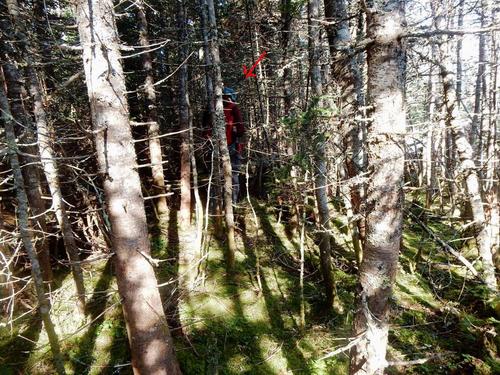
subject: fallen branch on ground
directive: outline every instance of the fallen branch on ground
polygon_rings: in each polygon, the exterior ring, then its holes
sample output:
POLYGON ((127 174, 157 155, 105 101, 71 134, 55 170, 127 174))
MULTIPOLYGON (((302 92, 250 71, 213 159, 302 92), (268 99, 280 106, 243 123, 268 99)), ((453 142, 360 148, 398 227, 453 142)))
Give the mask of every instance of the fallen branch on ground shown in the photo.
POLYGON ((412 213, 409 210, 408 212, 411 218, 418 224, 438 243, 448 252, 454 256, 477 278, 484 282, 480 277, 477 270, 473 266, 469 261, 456 250, 443 240, 439 237, 428 227, 421 221, 412 213))

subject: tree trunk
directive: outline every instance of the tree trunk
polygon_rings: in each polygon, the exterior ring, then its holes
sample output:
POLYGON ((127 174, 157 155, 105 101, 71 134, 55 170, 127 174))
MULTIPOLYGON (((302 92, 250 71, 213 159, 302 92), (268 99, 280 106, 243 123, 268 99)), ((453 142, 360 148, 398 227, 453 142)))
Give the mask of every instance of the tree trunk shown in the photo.
POLYGON ((396 275, 402 232, 403 195, 405 114, 404 89, 405 53, 399 37, 405 23, 404 4, 398 0, 389 0, 383 6, 367 9, 367 23, 368 37, 375 41, 367 50, 368 69, 368 100, 370 107, 368 133, 368 164, 371 174, 367 192, 367 200, 366 239, 363 259, 360 270, 360 284, 359 309, 356 314, 354 324, 355 335, 360 336, 359 341, 351 351, 350 374, 383 374, 386 366, 386 351, 388 336, 389 299, 392 293, 392 286, 396 275))
MULTIPOLYGON (((332 23, 326 27, 330 49, 330 55, 333 60, 332 67, 332 75, 336 88, 340 91, 340 96, 337 100, 337 105, 341 110, 340 114, 343 128, 347 132, 345 141, 346 151, 346 164, 348 177, 352 179, 359 175, 364 170, 363 141, 363 122, 355 120, 359 108, 365 104, 362 90, 363 84, 362 76, 355 53, 350 57, 344 58, 343 53, 338 50, 344 48, 351 42, 351 37, 346 9, 345 0, 324 0, 325 14, 325 20, 332 23)), ((352 185, 350 193, 353 212, 357 218, 351 227, 353 244, 358 257, 362 258, 362 246, 365 235, 365 220, 361 214, 361 203, 364 198, 364 185, 357 183, 352 185)), ((351 53, 350 49, 346 50, 347 54, 351 53)))
MULTIPOLYGON (((50 261, 50 255, 47 236, 47 226, 45 218, 45 214, 46 208, 41 196, 41 184, 38 168, 33 162, 32 158, 20 156, 21 161, 23 165, 22 172, 25 183, 25 191, 30 205, 32 216, 36 217, 32 221, 32 227, 38 231, 33 235, 41 268, 44 281, 49 282, 53 279, 50 261)), ((24 133, 23 143, 31 145, 26 147, 25 151, 33 156, 37 154, 36 147, 31 146, 36 143, 35 132, 32 122, 25 110, 23 99, 26 95, 19 72, 17 63, 11 59, 16 54, 11 45, 5 41, 1 41, 2 66, 7 88, 7 95, 12 113, 16 121, 25 131, 18 130, 19 135, 24 133)), ((6 20, 2 19, 2 30, 6 30, 6 35, 10 34, 10 24, 6 20)))
MULTIPOLYGON (((482 124, 482 90, 483 92, 482 84, 485 73, 486 43, 486 35, 482 32, 479 36, 478 47, 478 65, 475 84, 474 95, 474 108, 473 117, 468 138, 474 152, 480 157, 480 149, 478 146, 481 124, 482 124)), ((486 27, 486 22, 485 17, 486 13, 483 9, 481 12, 481 27, 486 27)), ((487 1, 481 1, 481 10, 487 1)))
POLYGON ((234 220, 232 200, 232 170, 226 136, 225 127, 225 118, 223 106, 222 95, 223 84, 221 72, 216 20, 214 4, 213 0, 204 0, 208 10, 209 42, 212 67, 212 77, 214 84, 215 108, 214 131, 217 145, 222 164, 222 175, 224 183, 223 200, 225 207, 225 216, 227 235, 227 261, 228 269, 232 270, 234 266, 236 248, 234 220))
POLYGON ((192 126, 190 112, 190 104, 188 86, 188 64, 182 62, 187 58, 188 52, 188 39, 186 23, 186 12, 184 0, 178 0, 178 11, 177 20, 180 46, 179 53, 179 60, 181 65, 179 69, 179 114, 180 130, 184 131, 181 135, 180 158, 180 210, 179 221, 180 227, 185 227, 190 225, 191 219, 191 176, 190 153, 190 143, 189 130, 192 126))
POLYGON ((83 313, 85 305, 85 291, 82 267, 81 269, 78 247, 73 234, 68 214, 67 213, 60 185, 59 176, 53 148, 53 141, 50 136, 50 132, 37 78, 36 73, 30 64, 28 67, 28 72, 30 84, 30 94, 32 95, 38 136, 38 147, 46 179, 48 184, 52 199, 52 207, 55 213, 58 224, 60 228, 65 248, 71 264, 72 273, 76 288, 79 308, 83 313))
POLYGON ((427 98, 428 103, 427 110, 427 118, 428 124, 427 133, 423 155, 423 161, 426 191, 425 207, 429 209, 431 205, 436 186, 436 182, 434 161, 436 144, 439 144, 436 139, 437 132, 435 127, 437 107, 436 87, 437 83, 434 78, 435 68, 433 64, 430 64, 429 71, 427 98))
MULTIPOLYGON (((288 59, 290 36, 292 21, 292 0, 281 0, 281 18, 282 22, 281 33, 281 42, 280 47, 283 52, 282 61, 281 65, 286 66, 288 59)), ((289 116, 292 106, 292 95, 291 86, 292 70, 289 66, 283 69, 283 91, 284 109, 283 116, 289 116)))
MULTIPOLYGON (((216 183, 209 184, 210 191, 214 193, 208 194, 207 200, 208 204, 208 208, 206 215, 207 221, 209 212, 215 212, 215 226, 214 230, 216 238, 223 238, 222 210, 220 197, 222 196, 221 175, 219 156, 219 148, 215 141, 212 145, 212 166, 211 181, 216 183), (217 163, 213 163, 215 159, 217 163)), ((213 59, 210 52, 210 47, 208 17, 208 8, 205 0, 200 0, 200 17, 202 34, 204 51, 204 58, 206 69, 205 73, 206 86, 207 104, 210 120, 210 124, 215 124, 215 99, 212 66, 213 59)))
POLYGON ((29 225, 28 200, 21 171, 21 167, 18 156, 19 151, 16 142, 16 137, 14 132, 13 119, 10 110, 7 98, 4 91, 4 78, 2 72, 0 72, 0 107, 2 115, 2 119, 5 126, 5 135, 7 143, 7 149, 14 178, 14 184, 18 206, 17 210, 18 222, 21 240, 27 253, 31 263, 31 272, 39 305, 39 309, 49 341, 56 371, 60 375, 65 374, 63 359, 60 352, 60 348, 58 338, 52 321, 50 315, 50 304, 45 294, 42 273, 36 252, 33 245, 33 241, 29 225))
POLYGON ((71 266, 73 278, 75 282, 79 309, 83 313, 85 305, 85 290, 82 271, 78 249, 71 227, 70 221, 67 213, 60 185, 58 168, 55 160, 55 153, 53 149, 53 144, 42 97, 42 92, 35 67, 35 63, 32 56, 38 56, 31 48, 24 22, 21 18, 16 0, 10 0, 8 4, 8 8, 12 21, 13 27, 16 33, 16 38, 20 43, 29 83, 29 90, 33 103, 33 111, 35 119, 38 141, 38 148, 44 173, 48 184, 52 199, 52 208, 55 213, 56 219, 60 228, 64 244, 71 266))
POLYGON ((143 0, 136 2, 139 19, 139 45, 145 49, 142 54, 143 58, 143 66, 145 74, 145 82, 143 86, 145 93, 149 141, 149 152, 152 171, 153 183, 155 199, 155 206, 160 226, 165 226, 169 216, 169 212, 166 197, 165 179, 163 169, 163 161, 160 134, 160 128, 158 119, 157 102, 154 81, 152 58, 151 54, 148 50, 149 48, 148 24, 144 7, 143 0))
POLYGON ((319 18, 320 0, 309 0, 309 48, 312 102, 313 104, 309 110, 315 112, 311 125, 311 134, 316 133, 316 144, 314 144, 315 180, 315 192, 318 209, 320 232, 320 241, 319 245, 320 255, 320 263, 326 295, 325 301, 328 308, 332 308, 334 293, 334 283, 332 271, 330 237, 330 217, 328 204, 327 183, 327 173, 325 149, 325 137, 321 132, 325 130, 324 118, 318 113, 323 105, 322 93, 321 70, 320 60, 321 54, 319 18))
POLYGON ((113 2, 109 0, 78 0, 77 5, 77 21, 81 44, 83 48, 83 60, 94 130, 99 172, 103 182, 107 208, 112 228, 112 242, 115 253, 116 274, 131 350, 133 370, 135 374, 180 374, 180 369, 174 353, 172 340, 166 321, 153 267, 149 260, 150 250, 144 204, 138 172, 136 158, 129 120, 129 113, 117 31, 113 14, 113 2))
MULTIPOLYGON (((462 88, 463 84, 462 79, 463 79, 462 56, 462 38, 460 35, 457 40, 456 53, 456 72, 457 78, 456 83, 457 103, 459 107, 462 105, 462 88)), ((458 15, 457 28, 462 30, 464 19, 464 6, 465 0, 459 0, 458 11, 458 15)))

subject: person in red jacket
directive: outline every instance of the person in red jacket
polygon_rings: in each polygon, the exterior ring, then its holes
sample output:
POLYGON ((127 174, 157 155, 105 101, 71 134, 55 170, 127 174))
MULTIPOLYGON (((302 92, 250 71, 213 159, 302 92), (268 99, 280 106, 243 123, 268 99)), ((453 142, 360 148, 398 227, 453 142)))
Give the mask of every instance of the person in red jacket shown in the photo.
MULTIPOLYGON (((232 169, 232 200, 234 204, 238 201, 240 188, 239 177, 241 166, 243 147, 243 140, 245 133, 245 129, 241 112, 236 102, 236 93, 232 88, 226 87, 223 90, 223 102, 226 127, 226 134, 227 144, 230 156, 232 169)), ((213 125, 211 124, 209 111, 205 111, 203 118, 203 123, 205 130, 205 136, 210 137, 213 125)))

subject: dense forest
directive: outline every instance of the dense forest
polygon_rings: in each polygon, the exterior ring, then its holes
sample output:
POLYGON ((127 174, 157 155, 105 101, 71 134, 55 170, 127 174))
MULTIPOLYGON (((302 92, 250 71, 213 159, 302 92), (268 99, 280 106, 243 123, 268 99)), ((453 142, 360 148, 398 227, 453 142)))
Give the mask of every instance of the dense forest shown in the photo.
POLYGON ((387 374, 500 374, 500 300, 497 275, 500 269, 499 166, 499 90, 500 10, 498 2, 489 0, 0 0, 0 374, 387 374))

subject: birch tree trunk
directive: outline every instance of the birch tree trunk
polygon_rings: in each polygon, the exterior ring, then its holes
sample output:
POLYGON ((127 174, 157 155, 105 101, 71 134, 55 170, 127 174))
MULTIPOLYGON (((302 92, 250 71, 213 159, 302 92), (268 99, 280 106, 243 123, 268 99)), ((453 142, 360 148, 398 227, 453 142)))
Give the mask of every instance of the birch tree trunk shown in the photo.
POLYGON ((44 282, 40 265, 33 243, 30 226, 29 227, 28 199, 25 188, 18 155, 19 152, 14 131, 13 118, 10 111, 8 100, 4 91, 5 81, 2 73, 0 70, 0 107, 3 121, 5 128, 5 136, 7 144, 7 149, 14 178, 14 184, 18 206, 17 210, 18 224, 21 240, 31 262, 31 272, 39 305, 39 309, 49 341, 50 346, 56 371, 60 375, 65 374, 63 359, 61 355, 59 341, 52 321, 50 315, 50 303, 45 293, 44 282))
POLYGON ((312 105, 309 110, 316 112, 311 123, 311 134, 315 134, 314 152, 315 172, 315 192, 318 209, 320 237, 319 249, 320 251, 320 263, 326 295, 325 301, 328 308, 332 308, 334 295, 334 283, 332 271, 330 236, 330 216, 328 204, 327 184, 327 171, 325 149, 325 136, 321 133, 325 127, 324 120, 318 112, 323 106, 320 57, 321 57, 320 32, 320 27, 319 23, 320 17, 320 0, 309 0, 309 54, 310 58, 312 105))
POLYGON ((32 49, 29 42, 24 22, 19 11, 17 0, 9 0, 8 5, 8 9, 16 35, 16 39, 20 42, 23 58, 26 65, 26 72, 28 77, 29 87, 29 91, 32 98, 38 143, 38 150, 41 160, 42 167, 50 190, 52 201, 52 209, 54 210, 57 222, 60 228, 64 244, 71 266, 73 278, 76 286, 78 305, 80 311, 83 312, 85 305, 85 290, 83 278, 83 272, 80 263, 79 251, 71 227, 70 221, 66 209, 60 185, 58 168, 53 147, 54 140, 52 139, 47 116, 37 73, 35 69, 36 64, 32 57, 37 55, 32 49))
POLYGON ((149 152, 152 172, 155 201, 155 206, 160 226, 165 226, 168 219, 168 215, 169 211, 166 198, 166 191, 163 167, 163 161, 160 134, 160 127, 158 119, 157 100, 155 91, 152 58, 149 48, 148 24, 142 0, 136 3, 139 20, 139 41, 140 45, 144 50, 142 54, 143 60, 143 66, 145 74, 145 82, 143 88, 145 93, 149 142, 149 152))
POLYGON ((354 333, 359 336, 359 342, 351 349, 350 374, 383 374, 386 366, 386 351, 388 336, 389 301, 397 269, 402 231, 404 156, 405 117, 404 88, 405 50, 399 38, 405 24, 404 3, 398 0, 389 0, 383 5, 367 9, 367 23, 368 37, 375 41, 367 50, 368 74, 368 102, 370 106, 369 117, 371 121, 368 126, 368 165, 372 175, 368 183, 367 196, 366 238, 363 260, 360 269, 360 283, 361 287, 358 310, 354 322, 354 333))
POLYGON ((222 175, 224 183, 223 198, 224 205, 227 236, 227 259, 228 269, 232 270, 234 266, 236 246, 235 237, 235 230, 232 200, 232 170, 226 136, 225 127, 225 118, 223 106, 222 95, 223 84, 221 72, 216 20, 214 4, 213 0, 203 0, 208 9, 208 14, 209 46, 212 65, 212 74, 214 86, 215 108, 214 131, 217 145, 221 159, 222 167, 222 175))
POLYGON ((120 59, 119 42, 113 13, 113 2, 109 0, 78 0, 77 5, 77 21, 81 44, 83 48, 83 61, 90 104, 97 154, 99 173, 103 182, 107 208, 112 228, 112 244, 115 255, 116 274, 132 356, 132 367, 135 374, 180 374, 180 369, 174 353, 172 340, 166 321, 153 267, 149 260, 150 250, 144 204, 138 172, 135 151, 130 127, 124 75, 120 59))

